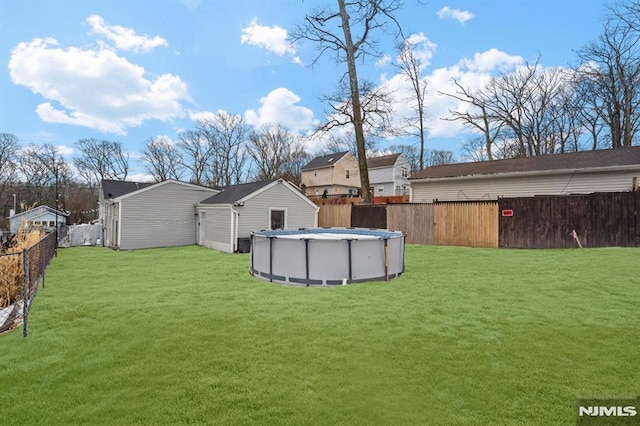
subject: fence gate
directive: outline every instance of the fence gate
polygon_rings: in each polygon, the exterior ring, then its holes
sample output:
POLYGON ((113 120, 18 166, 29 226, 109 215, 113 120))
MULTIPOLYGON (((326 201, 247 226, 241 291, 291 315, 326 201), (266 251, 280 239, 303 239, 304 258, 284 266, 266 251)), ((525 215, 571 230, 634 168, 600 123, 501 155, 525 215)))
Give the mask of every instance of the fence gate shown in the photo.
POLYGON ((497 248, 499 240, 498 217, 498 203, 493 201, 485 202, 439 202, 434 204, 434 245, 440 245, 497 248))

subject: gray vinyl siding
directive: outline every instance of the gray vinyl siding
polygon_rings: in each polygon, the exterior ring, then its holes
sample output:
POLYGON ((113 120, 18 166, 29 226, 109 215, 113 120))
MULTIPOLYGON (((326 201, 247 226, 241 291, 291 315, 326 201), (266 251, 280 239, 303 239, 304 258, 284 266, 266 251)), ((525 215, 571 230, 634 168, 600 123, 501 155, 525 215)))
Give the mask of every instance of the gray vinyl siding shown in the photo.
POLYGON ((369 176, 370 184, 375 185, 373 184, 392 183, 394 180, 394 170, 393 166, 389 166, 389 167, 369 169, 369 176))
POLYGON ((124 198, 120 201, 121 205, 120 236, 121 234, 120 249, 126 249, 178 246, 196 244, 196 222, 194 205, 212 195, 215 191, 192 187, 172 182, 124 198))
POLYGON ((401 155, 396 161, 395 165, 386 167, 382 167, 369 170, 369 178, 371 186, 374 187, 384 185, 384 193, 378 193, 376 189, 374 192, 374 196, 392 196, 396 195, 396 186, 408 185, 409 182, 407 178, 402 178, 401 168, 405 168, 409 174, 410 169, 408 161, 401 155))
POLYGON ((313 227, 316 225, 316 208, 308 203, 301 197, 291 191, 291 189, 283 184, 277 184, 248 199, 242 207, 238 206, 233 208, 240 213, 238 235, 239 238, 248 237, 252 231, 267 229, 270 227, 269 218, 269 208, 277 209, 282 208, 286 208, 286 224, 287 228, 313 227))
POLYGON ((634 172, 602 172, 578 173, 557 175, 479 178, 473 178, 427 182, 411 182, 412 192, 411 202, 431 202, 436 199, 440 201, 493 200, 502 197, 526 197, 538 195, 563 195, 585 193, 619 191, 627 191, 631 189, 633 176, 640 176, 640 169, 634 172))
POLYGON ((200 209, 200 214, 204 213, 204 220, 200 225, 205 227, 204 232, 204 240, 201 244, 207 247, 226 252, 232 252, 233 248, 231 244, 233 228, 232 225, 232 212, 230 206, 208 206, 200 209))

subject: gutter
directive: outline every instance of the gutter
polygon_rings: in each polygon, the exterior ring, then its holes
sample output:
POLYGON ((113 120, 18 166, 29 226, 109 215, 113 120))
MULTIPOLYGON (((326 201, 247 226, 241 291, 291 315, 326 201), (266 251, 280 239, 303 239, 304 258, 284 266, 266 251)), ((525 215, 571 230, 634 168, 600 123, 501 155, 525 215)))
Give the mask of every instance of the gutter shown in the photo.
POLYGON ((625 172, 626 171, 638 171, 640 174, 640 164, 635 165, 615 166, 598 167, 569 169, 560 169, 536 171, 512 172, 489 174, 472 175, 445 177, 441 177, 419 178, 409 179, 409 184, 418 183, 431 183, 455 181, 468 180, 489 179, 517 177, 540 176, 546 176, 570 174, 603 173, 615 171, 625 172))

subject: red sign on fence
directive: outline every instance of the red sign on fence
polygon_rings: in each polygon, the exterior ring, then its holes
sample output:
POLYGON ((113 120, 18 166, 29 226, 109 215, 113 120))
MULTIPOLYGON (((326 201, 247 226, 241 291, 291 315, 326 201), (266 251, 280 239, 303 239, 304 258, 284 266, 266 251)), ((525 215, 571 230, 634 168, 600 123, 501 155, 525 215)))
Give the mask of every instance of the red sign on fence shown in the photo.
POLYGON ((501 211, 501 215, 504 217, 511 217, 515 214, 514 213, 512 209, 506 209, 501 211))

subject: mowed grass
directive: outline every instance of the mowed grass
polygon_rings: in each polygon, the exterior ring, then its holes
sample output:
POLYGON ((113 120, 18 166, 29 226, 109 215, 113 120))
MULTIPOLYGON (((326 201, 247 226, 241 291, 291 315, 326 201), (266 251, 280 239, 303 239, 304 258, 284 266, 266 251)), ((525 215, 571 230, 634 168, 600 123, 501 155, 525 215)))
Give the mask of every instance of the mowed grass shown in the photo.
POLYGON ((418 246, 406 246, 406 273, 398 280, 327 288, 288 287, 269 283, 248 276, 249 255, 229 255, 199 247, 188 247, 120 252, 99 248, 62 249, 47 271, 45 288, 38 291, 29 320, 29 337, 23 338, 19 330, 0 336, 0 420, 12 424, 309 424, 378 425, 401 424, 574 424, 576 396, 635 396, 640 394, 640 270, 639 249, 503 250, 418 246))

